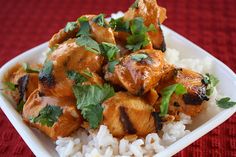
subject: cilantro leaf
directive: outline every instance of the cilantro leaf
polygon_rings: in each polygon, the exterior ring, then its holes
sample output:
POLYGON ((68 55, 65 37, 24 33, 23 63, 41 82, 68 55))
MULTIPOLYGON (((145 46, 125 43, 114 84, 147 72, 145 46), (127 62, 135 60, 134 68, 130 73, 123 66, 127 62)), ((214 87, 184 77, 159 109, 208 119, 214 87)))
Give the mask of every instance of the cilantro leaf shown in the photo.
POLYGON ((75 84, 80 84, 88 80, 88 79, 79 73, 72 70, 71 71, 67 71, 67 74, 68 78, 75 81, 75 84))
POLYGON ((38 73, 41 71, 39 69, 31 68, 29 64, 27 63, 23 63, 22 66, 25 71, 25 72, 30 73, 38 73))
POLYGON ((208 73, 204 75, 203 78, 203 84, 204 82, 207 86, 207 88, 206 92, 207 96, 210 96, 213 92, 214 88, 219 82, 219 80, 213 75, 208 73))
POLYGON ((86 70, 83 71, 83 75, 84 74, 89 77, 93 77, 93 75, 90 71, 86 69, 86 70))
POLYGON ((104 14, 101 14, 97 15, 97 16, 93 18, 93 22, 94 22, 100 26, 105 27, 106 25, 105 21, 104 14))
POLYGON ((46 60, 44 64, 42 69, 41 70, 39 74, 39 81, 48 86, 49 87, 53 86, 55 83, 54 76, 52 75, 53 67, 53 62, 49 60, 46 60))
POLYGON ((147 29, 148 32, 151 32, 149 31, 153 32, 157 32, 157 30, 155 26, 153 25, 155 24, 150 24, 148 28, 147 29))
POLYGON ((230 108, 236 105, 236 102, 234 102, 230 101, 230 98, 228 97, 226 97, 219 100, 216 100, 216 103, 218 107, 226 109, 230 108))
POLYGON ((170 99, 172 94, 175 93, 178 95, 187 93, 187 91, 185 87, 181 84, 174 84, 172 85, 167 87, 162 90, 161 89, 161 94, 162 98, 160 108, 160 116, 165 116, 168 112, 168 108, 170 99))
POLYGON ((17 85, 14 84, 10 82, 3 82, 4 86, 6 86, 6 88, 12 91, 15 91, 17 89, 17 85))
POLYGON ((88 36, 82 35, 76 39, 76 44, 80 46, 84 46, 86 50, 90 51, 96 54, 101 54, 100 48, 98 43, 90 37, 88 36))
POLYGON ((73 91, 75 96, 77 100, 77 108, 80 109, 84 118, 89 121, 91 129, 92 128, 96 128, 101 121, 102 119, 102 111, 100 104, 107 99, 111 97, 115 94, 114 89, 108 84, 104 84, 103 86, 95 85, 87 85, 81 86, 83 85, 77 85, 73 87, 73 91), (97 111, 95 110, 96 108, 97 110, 97 111))
POLYGON ((108 61, 112 61, 115 60, 116 55, 120 50, 117 46, 111 43, 102 42, 100 45, 101 52, 108 58, 108 61))
POLYGON ((139 62, 140 61, 144 59, 147 59, 149 57, 147 56, 149 55, 145 54, 139 53, 141 54, 135 54, 131 56, 131 59, 139 62))
POLYGON ((20 100, 18 104, 17 105, 17 106, 16 110, 21 113, 23 110, 23 106, 24 108, 25 101, 21 100, 20 100))
POLYGON ((138 4, 139 0, 135 0, 135 1, 131 6, 131 8, 136 9, 140 8, 139 7, 138 4))
POLYGON ((102 120, 103 118, 103 109, 101 105, 99 104, 100 105, 96 105, 90 104, 92 105, 84 106, 84 107, 81 113, 84 118, 88 120, 89 123, 91 128, 97 128, 97 127, 102 120))
POLYGON ((89 36, 90 34, 90 27, 88 18, 84 17, 81 17, 76 20, 80 23, 80 27, 79 31, 76 36, 84 35, 89 36))
POLYGON ((76 22, 68 22, 65 27, 64 30, 64 32, 68 33, 68 32, 72 31, 77 28, 78 28, 78 26, 76 22))
POLYGON ((115 60, 114 61, 108 62, 108 71, 112 73, 114 72, 115 68, 116 65, 119 64, 119 61, 115 60))
POLYGON ((45 125, 49 127, 52 127, 54 124, 62 114, 62 109, 58 106, 48 105, 46 106, 42 109, 40 111, 38 116, 36 117, 30 118, 30 121, 33 123, 39 122, 40 124, 45 125))
POLYGON ((113 19, 113 17, 109 23, 109 26, 116 31, 130 32, 129 26, 130 28, 129 24, 130 25, 129 21, 123 21, 123 18, 113 19))

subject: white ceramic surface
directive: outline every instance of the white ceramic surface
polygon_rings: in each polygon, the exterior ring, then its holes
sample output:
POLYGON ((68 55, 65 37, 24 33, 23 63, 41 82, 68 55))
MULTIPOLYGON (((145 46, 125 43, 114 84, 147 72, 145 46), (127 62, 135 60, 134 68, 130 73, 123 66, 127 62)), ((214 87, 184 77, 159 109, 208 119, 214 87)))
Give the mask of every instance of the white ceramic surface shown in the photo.
MULTIPOLYGON (((180 35, 171 30, 164 26, 163 25, 163 29, 166 39, 167 47, 176 49, 181 52, 181 57, 188 58, 195 58, 202 59, 207 57, 213 59, 214 73, 220 80, 219 88, 218 88, 221 93, 230 97, 235 101, 236 99, 236 77, 235 73, 224 64, 220 61, 208 53, 180 35)), ((37 130, 29 127, 22 121, 20 114, 16 111, 12 101, 5 96, 0 93, 0 104, 1 108, 8 118, 13 125, 36 156, 43 157, 54 156, 58 156, 55 150, 55 145, 53 141, 37 130)), ((232 115, 236 112, 236 107, 233 108, 222 110, 219 113, 206 116, 206 118, 200 121, 198 126, 192 132, 171 145, 163 151, 159 153, 156 157, 167 157, 175 154, 214 128, 222 123, 232 115)), ((0 87, 2 87, 1 83, 4 75, 9 69, 17 63, 28 62, 39 62, 39 60, 42 60, 42 53, 47 49, 48 43, 45 43, 27 51, 16 57, 1 67, 0 72, 0 87)))

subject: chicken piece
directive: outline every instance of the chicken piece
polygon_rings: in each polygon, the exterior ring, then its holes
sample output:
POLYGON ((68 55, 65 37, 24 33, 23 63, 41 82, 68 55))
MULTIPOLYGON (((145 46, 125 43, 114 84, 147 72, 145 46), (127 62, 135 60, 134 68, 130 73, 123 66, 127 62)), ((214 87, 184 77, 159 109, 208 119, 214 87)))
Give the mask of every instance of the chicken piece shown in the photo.
MULTIPOLYGON (((100 84, 102 83, 102 79, 96 74, 94 73, 100 73, 102 66, 103 60, 103 56, 94 53, 87 50, 83 47, 80 46, 75 43, 75 39, 69 39, 58 47, 48 58, 49 59, 46 60, 51 61, 52 66, 52 70, 50 74, 50 75, 43 73, 45 72, 40 72, 39 79, 39 86, 40 92, 44 93, 46 95, 52 95, 58 97, 74 97, 74 95, 72 89, 73 83, 74 85, 73 80, 69 79, 67 73, 72 70, 79 73, 83 75, 83 71, 87 70, 93 73, 93 77, 97 77, 93 80, 89 81, 96 84, 100 84)), ((89 79, 91 79, 85 75, 84 76, 89 79)))
MULTIPOLYGON (((26 101, 30 95, 34 90, 38 88, 38 73, 27 73, 22 66, 22 65, 17 64, 19 65, 14 66, 8 73, 9 74, 5 75, 5 82, 10 82, 16 85, 18 89, 16 92, 18 92, 16 97, 14 97, 15 101, 20 102, 21 100, 26 101)), ((35 68, 40 69, 41 67, 41 65, 31 65, 31 68, 35 68)))
POLYGON ((110 73, 109 71, 106 71, 105 75, 105 79, 113 84, 122 86, 127 89, 130 93, 137 95, 142 95, 149 91, 152 88, 156 86, 164 73, 165 73, 169 66, 166 62, 164 58, 163 54, 161 51, 148 49, 143 49, 145 50, 140 50, 122 58, 119 63, 115 67, 114 73, 110 73))
POLYGON ((134 96, 127 92, 118 92, 112 97, 108 99, 102 104, 104 108, 103 115, 103 121, 104 125, 108 126, 109 129, 113 136, 118 137, 122 137, 129 134, 135 134, 139 136, 144 136, 159 129, 160 125, 161 124, 159 120, 155 115, 159 115, 154 112, 154 108, 146 103, 145 102, 144 100, 139 97, 134 96))
POLYGON ((162 30, 160 24, 167 18, 166 15, 166 9, 161 7, 157 5, 156 0, 138 0, 137 5, 136 7, 132 7, 125 13, 124 18, 125 21, 131 20, 135 18, 136 17, 142 17, 144 20, 144 22, 147 27, 151 25, 152 24, 154 25, 157 31, 155 32, 152 31, 148 32, 150 38, 154 48, 160 50, 161 50, 164 52, 166 49, 166 47, 162 30))
MULTIPOLYGON (((92 38, 94 38, 98 43, 105 42, 111 43, 115 44, 115 40, 114 35, 112 29, 108 27, 104 27, 100 26, 94 22, 93 23, 93 18, 97 16, 95 15, 84 15, 80 17, 87 17, 89 20, 90 27, 91 29, 91 33, 90 31, 92 38)), ((64 28, 59 31, 58 33, 54 34, 52 38, 50 39, 49 43, 49 47, 52 48, 58 45, 71 38, 75 38, 80 28, 79 28, 80 26, 78 22, 78 27, 71 31, 67 32, 64 31, 64 28)))
MULTIPOLYGON (((179 112, 185 113, 186 114, 190 116, 195 116, 200 112, 202 111, 203 107, 203 102, 208 99, 206 95, 206 85, 202 82, 203 78, 204 77, 200 74, 195 72, 187 69, 177 69, 173 68, 172 71, 163 77, 156 89, 158 93, 162 93, 160 91, 164 88, 173 84, 177 83, 181 84, 187 89, 187 93, 183 95, 179 95, 173 94, 171 97, 169 105, 169 110, 168 114, 178 117, 179 112)), ((157 103, 158 104, 162 103, 161 102, 161 97, 160 97, 157 103)), ((159 104, 156 109, 159 110, 159 104)))
MULTIPOLYGON (((35 90, 31 95, 25 104, 23 108, 23 118, 26 123, 33 127, 37 128, 54 140, 56 140, 58 136, 59 137, 65 137, 70 135, 71 133, 79 128, 82 122, 82 117, 80 113, 76 108, 76 100, 69 98, 60 98, 43 96, 38 90, 35 90), (35 122, 32 119, 37 117, 40 116, 40 111, 46 107, 48 105, 55 106, 59 107, 62 111, 61 116, 60 114, 56 122, 55 121, 51 127, 39 121, 35 122)), ((45 114, 50 114, 50 115, 45 116, 44 122, 45 123, 45 121, 50 121, 51 116, 54 116, 52 115, 51 114, 58 114, 56 113, 50 113, 51 112, 45 114)))

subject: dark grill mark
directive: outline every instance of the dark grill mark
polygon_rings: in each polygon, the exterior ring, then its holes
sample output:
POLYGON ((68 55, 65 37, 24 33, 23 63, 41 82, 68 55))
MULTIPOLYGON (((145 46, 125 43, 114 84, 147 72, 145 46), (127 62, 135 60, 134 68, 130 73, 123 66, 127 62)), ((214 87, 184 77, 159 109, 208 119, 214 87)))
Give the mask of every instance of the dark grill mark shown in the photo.
POLYGON ((39 97, 42 97, 46 95, 44 93, 39 91, 38 94, 39 97))
POLYGON ((176 107, 180 107, 180 104, 178 102, 174 102, 174 106, 176 107))
POLYGON ((130 120, 128 115, 125 110, 125 107, 120 106, 119 108, 120 116, 120 122, 122 123, 124 131, 128 133, 129 134, 135 134, 137 132, 135 128, 133 126, 132 122, 130 120))
POLYGON ((29 79, 29 75, 25 75, 20 78, 19 79, 17 82, 18 84, 18 88, 20 96, 20 101, 24 99, 25 93, 26 92, 29 79))
POLYGON ((184 94, 183 97, 183 99, 186 105, 201 105, 201 103, 205 100, 209 100, 208 97, 204 96, 201 96, 196 94, 192 94, 188 93, 189 94, 184 94))
POLYGON ((161 117, 160 117, 158 112, 152 112, 151 116, 152 115, 153 116, 155 124, 156 131, 158 131, 162 129, 162 125, 163 126, 161 117))
POLYGON ((49 87, 53 87, 55 84, 55 80, 53 75, 48 75, 40 72, 39 75, 39 81, 45 86, 49 87))

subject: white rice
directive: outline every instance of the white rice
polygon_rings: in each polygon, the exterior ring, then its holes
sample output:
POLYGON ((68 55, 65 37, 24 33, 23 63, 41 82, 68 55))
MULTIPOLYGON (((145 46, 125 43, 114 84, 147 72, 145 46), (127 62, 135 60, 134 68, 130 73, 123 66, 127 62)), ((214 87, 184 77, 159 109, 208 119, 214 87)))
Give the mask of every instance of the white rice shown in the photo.
MULTIPOLYGON (((112 136, 108 129, 106 125, 101 125, 97 131, 87 131, 83 129, 79 129, 75 134, 70 137, 59 138, 56 142, 56 150, 61 157, 101 157, 99 156, 108 157, 123 157, 134 156, 138 157, 147 156, 153 156, 158 153, 164 150, 165 148, 181 138, 190 132, 186 127, 193 129, 197 127, 202 121, 207 119, 206 116, 210 113, 215 114, 219 110, 215 104, 215 100, 218 96, 216 88, 214 91, 210 99, 206 105, 206 109, 198 116, 198 121, 192 120, 190 116, 180 113, 180 121, 176 122, 168 122, 164 123, 162 130, 163 134, 164 135, 160 136, 156 133, 152 133, 148 134, 145 138, 140 138, 134 141, 129 141, 125 139, 118 139, 112 136), (216 111, 212 111, 213 107, 216 111), (211 110, 211 112, 209 112, 209 107, 211 110)), ((211 73, 212 61, 208 59, 198 60, 200 59, 180 59, 180 54, 177 50, 168 48, 165 53, 165 57, 168 62, 177 66, 177 67, 188 68, 203 74, 207 73, 211 73)), ((115 18, 123 16, 123 12, 118 12, 118 14, 112 14, 112 17, 115 18)))

